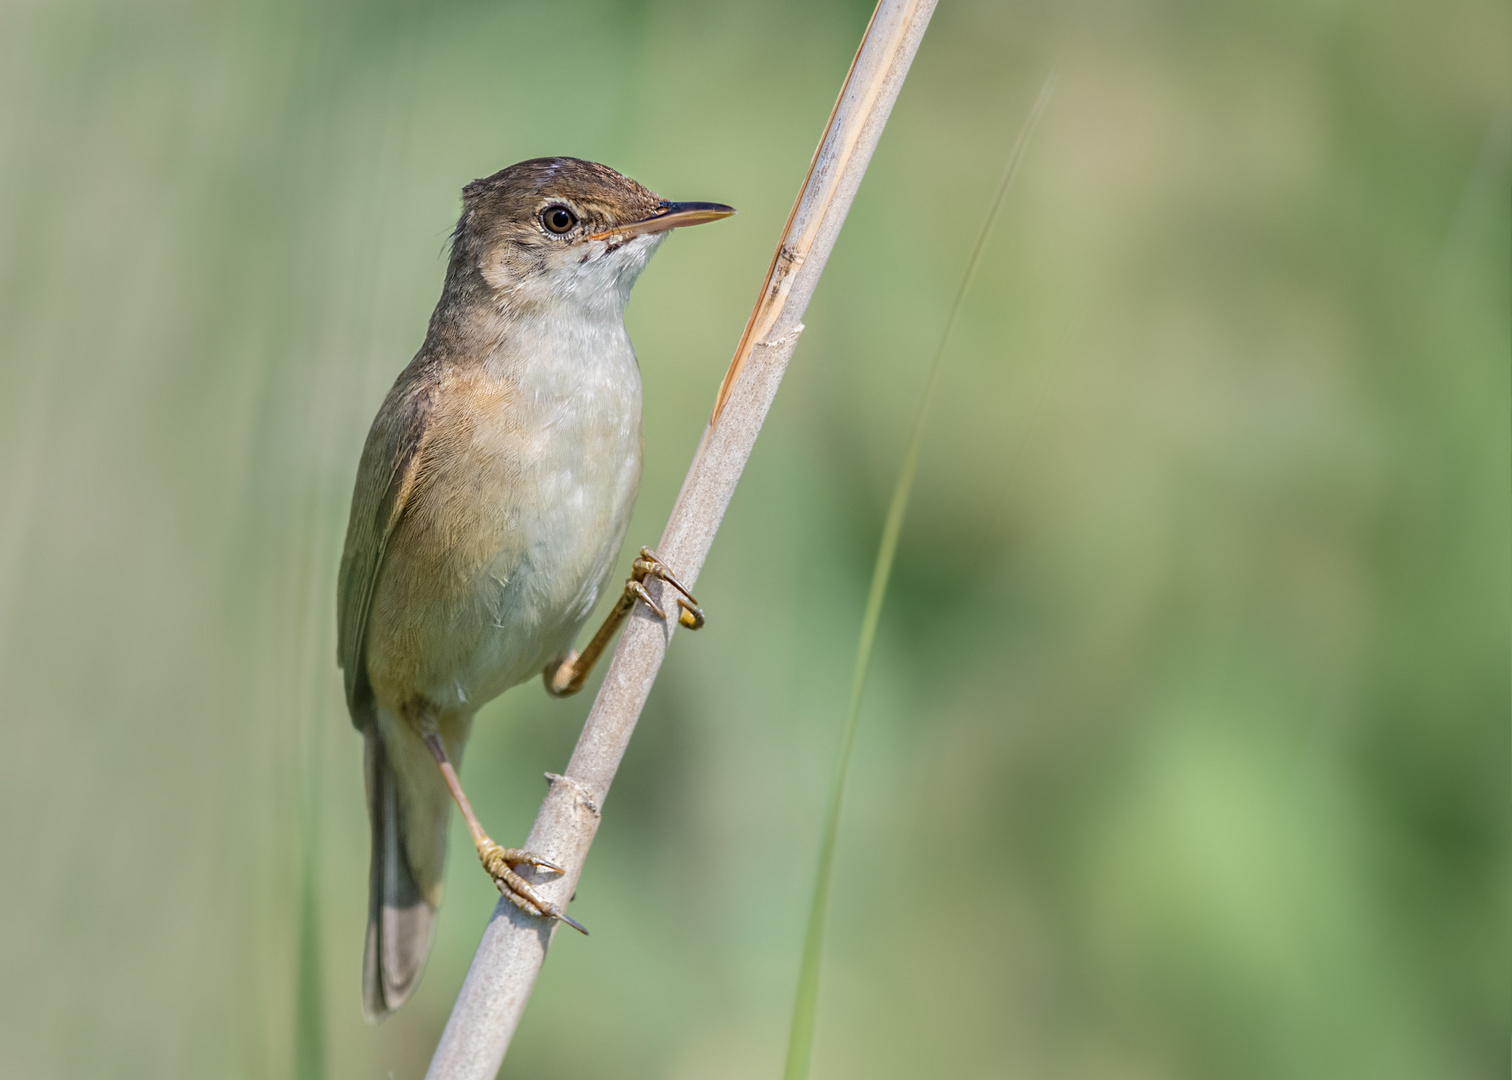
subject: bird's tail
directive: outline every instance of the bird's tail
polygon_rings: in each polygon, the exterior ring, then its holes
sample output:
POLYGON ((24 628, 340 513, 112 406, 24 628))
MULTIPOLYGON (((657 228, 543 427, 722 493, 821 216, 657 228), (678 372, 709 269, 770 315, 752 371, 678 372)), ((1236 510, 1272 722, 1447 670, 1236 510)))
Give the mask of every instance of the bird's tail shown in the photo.
MULTIPOLYGON (((404 1003, 419 982, 432 941, 439 891, 439 881, 423 889, 412 866, 410 848, 416 840, 433 847, 434 836, 407 836, 413 829, 405 824, 418 807, 404 805, 400 791, 400 777, 376 722, 365 733, 365 768, 372 841, 371 851, 369 912, 363 967, 363 1006, 368 1022, 377 1022, 404 1003)), ((446 808, 443 802, 440 829, 440 852, 435 864, 444 859, 446 808)))

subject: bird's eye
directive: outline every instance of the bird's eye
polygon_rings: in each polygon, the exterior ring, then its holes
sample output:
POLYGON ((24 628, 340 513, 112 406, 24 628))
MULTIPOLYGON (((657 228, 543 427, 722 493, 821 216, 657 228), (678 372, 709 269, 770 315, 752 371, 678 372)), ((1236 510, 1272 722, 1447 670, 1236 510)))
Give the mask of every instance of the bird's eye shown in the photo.
POLYGON ((556 234, 564 234, 571 230, 577 223, 577 217, 564 206, 551 206, 541 212, 540 220, 545 228, 549 231, 556 234))

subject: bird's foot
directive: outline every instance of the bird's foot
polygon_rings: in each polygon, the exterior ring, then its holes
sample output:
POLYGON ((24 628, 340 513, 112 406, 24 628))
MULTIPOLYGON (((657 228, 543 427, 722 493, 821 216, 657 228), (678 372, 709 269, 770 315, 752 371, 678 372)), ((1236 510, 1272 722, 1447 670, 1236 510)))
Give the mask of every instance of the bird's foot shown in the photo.
POLYGON ((705 625, 705 615, 690 592, 676 577, 656 552, 647 547, 641 547, 639 556, 633 564, 631 577, 626 584, 626 593, 634 595, 642 601, 660 618, 666 619, 664 611, 651 598, 642 583, 649 577, 654 577, 668 584, 680 594, 676 599, 680 609, 678 621, 683 626, 691 630, 697 630, 705 625))
POLYGON ((514 866, 525 865, 536 867, 560 874, 566 872, 563 868, 529 851, 504 848, 488 839, 477 846, 480 861, 502 895, 527 914, 561 920, 587 936, 588 931, 564 912, 560 907, 540 896, 526 880, 514 871, 514 866))
POLYGON ((649 578, 659 579, 677 592, 678 623, 693 631, 705 626, 705 615, 689 591, 652 549, 642 547, 620 597, 593 638, 581 653, 571 652, 561 661, 548 664, 543 670, 543 680, 548 692, 555 696, 567 696, 579 690, 620 624, 630 613, 637 601, 643 602, 659 619, 666 620, 666 612, 651 596, 644 583, 649 578))

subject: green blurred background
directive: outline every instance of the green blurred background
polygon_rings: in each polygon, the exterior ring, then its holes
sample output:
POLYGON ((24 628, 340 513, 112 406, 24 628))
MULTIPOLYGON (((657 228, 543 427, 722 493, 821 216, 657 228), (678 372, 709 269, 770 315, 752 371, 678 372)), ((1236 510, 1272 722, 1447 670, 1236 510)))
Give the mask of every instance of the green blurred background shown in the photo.
MULTIPOLYGON (((879 639, 842 829, 815 1060, 816 1078, 1507 1077, 1509 1002, 1509 173, 1512 169, 1512 10, 1497 2, 943 2, 815 299, 791 370, 698 587, 710 628, 677 639, 615 788, 574 909, 595 935, 559 937, 502 1075, 766 1079, 779 1076, 823 803, 871 561, 928 359, 1014 135, 1048 74, 1059 81, 955 334, 879 639)), ((364 1027, 358 997, 368 844, 359 755, 334 664, 334 580, 359 445, 383 392, 422 341, 462 183, 525 157, 561 152, 606 161, 669 197, 729 201, 740 216, 672 239, 643 277, 627 314, 645 372, 647 469, 630 545, 657 537, 870 8, 860 2, 759 4, 12 0, 0 7, 0 889, 0 1073, 10 1078, 420 1076, 495 897, 456 827, 447 903, 421 992, 385 1026, 364 1027)), ((469 791, 496 837, 523 838, 551 770, 564 765, 591 694, 557 703, 530 684, 485 709, 467 758, 469 791)))

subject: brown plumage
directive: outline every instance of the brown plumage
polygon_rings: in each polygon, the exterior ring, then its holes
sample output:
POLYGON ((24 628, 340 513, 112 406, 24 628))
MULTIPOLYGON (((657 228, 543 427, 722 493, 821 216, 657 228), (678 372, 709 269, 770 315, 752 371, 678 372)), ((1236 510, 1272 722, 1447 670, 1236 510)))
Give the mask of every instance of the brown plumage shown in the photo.
POLYGON ((622 320, 629 289, 669 227, 727 216, 727 206, 669 203, 606 166, 569 158, 528 160, 466 186, 442 293, 420 351, 398 378, 376 416, 360 459, 338 589, 338 650, 352 722, 363 733, 372 842, 368 931, 364 965, 364 1010, 378 1020, 409 997, 423 969, 440 900, 450 799, 458 800, 484 863, 507 896, 529 912, 564 918, 508 869, 534 856, 498 848, 481 829, 450 769, 459 764, 476 709, 504 690, 542 671, 557 693, 577 688, 606 634, 579 658, 571 645, 611 577, 635 498, 641 458, 639 371, 622 320))

